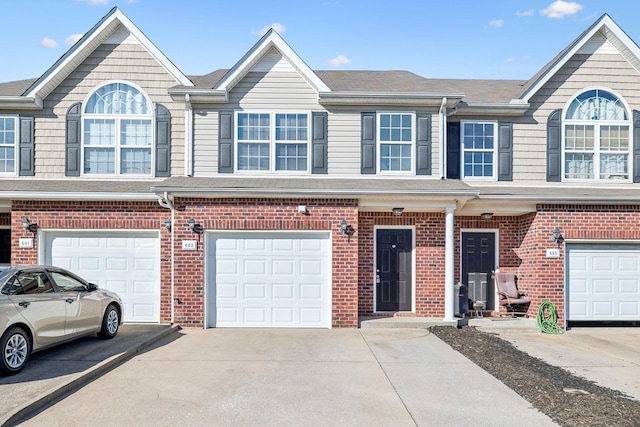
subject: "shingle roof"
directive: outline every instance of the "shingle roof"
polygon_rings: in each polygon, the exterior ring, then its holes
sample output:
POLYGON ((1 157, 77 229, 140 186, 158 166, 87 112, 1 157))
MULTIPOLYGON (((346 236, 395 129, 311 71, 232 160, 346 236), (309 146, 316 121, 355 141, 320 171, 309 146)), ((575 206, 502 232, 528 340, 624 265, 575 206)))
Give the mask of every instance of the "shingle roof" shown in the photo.
POLYGON ((8 82, 4 83, 0 83, 0 96, 19 96, 23 94, 34 82, 38 80, 37 78, 32 78, 34 79, 30 79, 8 82))

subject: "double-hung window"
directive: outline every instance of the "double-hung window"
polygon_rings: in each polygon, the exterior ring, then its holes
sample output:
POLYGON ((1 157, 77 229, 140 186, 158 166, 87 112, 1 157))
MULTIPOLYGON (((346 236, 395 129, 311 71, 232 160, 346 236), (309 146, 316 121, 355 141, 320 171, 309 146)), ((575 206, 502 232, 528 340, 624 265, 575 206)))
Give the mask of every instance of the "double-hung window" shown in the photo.
POLYGON ((379 150, 379 170, 381 173, 388 172, 413 172, 413 162, 415 135, 415 114, 411 113, 382 112, 377 114, 379 150))
POLYGON ((309 148, 309 113, 270 113, 236 112, 237 170, 242 171, 275 171, 304 172, 309 170, 308 152, 309 148))
POLYGON ((116 82, 107 84, 97 89, 86 102, 83 114, 83 153, 84 175, 140 175, 147 176, 152 174, 153 118, 152 105, 147 96, 138 89, 128 84, 116 82))
POLYGON ((616 179, 629 180, 630 148, 630 123, 626 108, 618 97, 605 90, 594 89, 586 91, 577 96, 569 105, 564 116, 564 179, 569 180, 607 180, 616 179))
POLYGON ((17 117, 13 116, 0 116, 0 174, 9 174, 14 175, 16 171, 16 161, 17 125, 17 117))
POLYGON ((474 179, 495 179, 496 166, 495 168, 496 157, 497 123, 493 122, 469 121, 463 121, 461 124, 462 164, 463 178, 474 179))

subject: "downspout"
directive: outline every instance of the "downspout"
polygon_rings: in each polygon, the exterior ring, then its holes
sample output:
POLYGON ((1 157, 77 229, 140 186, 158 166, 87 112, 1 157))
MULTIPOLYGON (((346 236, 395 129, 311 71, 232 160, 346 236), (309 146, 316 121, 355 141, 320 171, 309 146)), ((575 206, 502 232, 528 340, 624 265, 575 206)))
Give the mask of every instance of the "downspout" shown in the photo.
POLYGON ((443 97, 439 113, 440 139, 440 178, 442 179, 446 178, 446 158, 447 154, 446 151, 446 140, 447 134, 446 129, 447 123, 446 116, 447 118, 446 110, 447 98, 443 97))
POLYGON ((193 176, 193 148, 192 144, 193 134, 193 112, 189 94, 185 94, 185 145, 184 149, 185 153, 185 163, 184 168, 185 172, 185 176, 193 176))
POLYGON ((171 258, 170 265, 171 273, 170 277, 171 301, 170 305, 171 309, 171 322, 172 326, 175 322, 174 313, 175 304, 174 275, 175 268, 174 267, 174 263, 175 245, 174 236, 175 212, 174 208, 173 197, 166 192, 165 191, 163 196, 158 198, 158 202, 160 206, 166 209, 170 209, 171 215, 171 229, 170 233, 171 235, 171 258))

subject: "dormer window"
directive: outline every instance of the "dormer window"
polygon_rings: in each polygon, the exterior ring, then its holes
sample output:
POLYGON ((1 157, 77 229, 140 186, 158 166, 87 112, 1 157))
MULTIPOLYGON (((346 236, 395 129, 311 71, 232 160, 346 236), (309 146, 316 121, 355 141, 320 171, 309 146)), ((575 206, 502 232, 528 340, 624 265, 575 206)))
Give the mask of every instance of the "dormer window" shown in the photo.
POLYGON ((118 82, 113 82, 100 87, 88 98, 83 111, 83 173, 87 175, 130 175, 151 176, 153 168, 152 162, 153 134, 153 112, 152 105, 145 93, 129 84, 118 82))
POLYGON ((627 109, 621 99, 606 90, 594 89, 583 92, 574 98, 567 108, 564 116, 563 131, 564 179, 569 180, 629 180, 630 150, 631 146, 630 131, 631 125, 627 109))

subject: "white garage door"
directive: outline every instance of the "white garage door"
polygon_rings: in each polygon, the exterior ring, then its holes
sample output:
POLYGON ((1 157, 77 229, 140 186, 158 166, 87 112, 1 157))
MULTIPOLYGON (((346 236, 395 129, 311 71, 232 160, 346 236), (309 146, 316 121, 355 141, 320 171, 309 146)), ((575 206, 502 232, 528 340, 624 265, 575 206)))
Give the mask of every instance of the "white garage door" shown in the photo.
POLYGON ((94 283, 100 287, 114 291, 121 297, 124 303, 124 322, 159 322, 160 292, 160 255, 158 233, 138 232, 133 231, 125 233, 111 232, 107 233, 75 232, 45 232, 45 263, 65 268, 94 283))
POLYGON ((640 320, 640 247, 634 246, 593 245, 589 246, 567 245, 568 307, 567 319, 571 321, 623 321, 640 320))
POLYGON ((208 294, 207 323, 209 327, 288 327, 329 328, 331 324, 331 275, 330 242, 329 233, 239 233, 229 234, 211 234, 207 241, 208 255, 207 260, 208 294))

